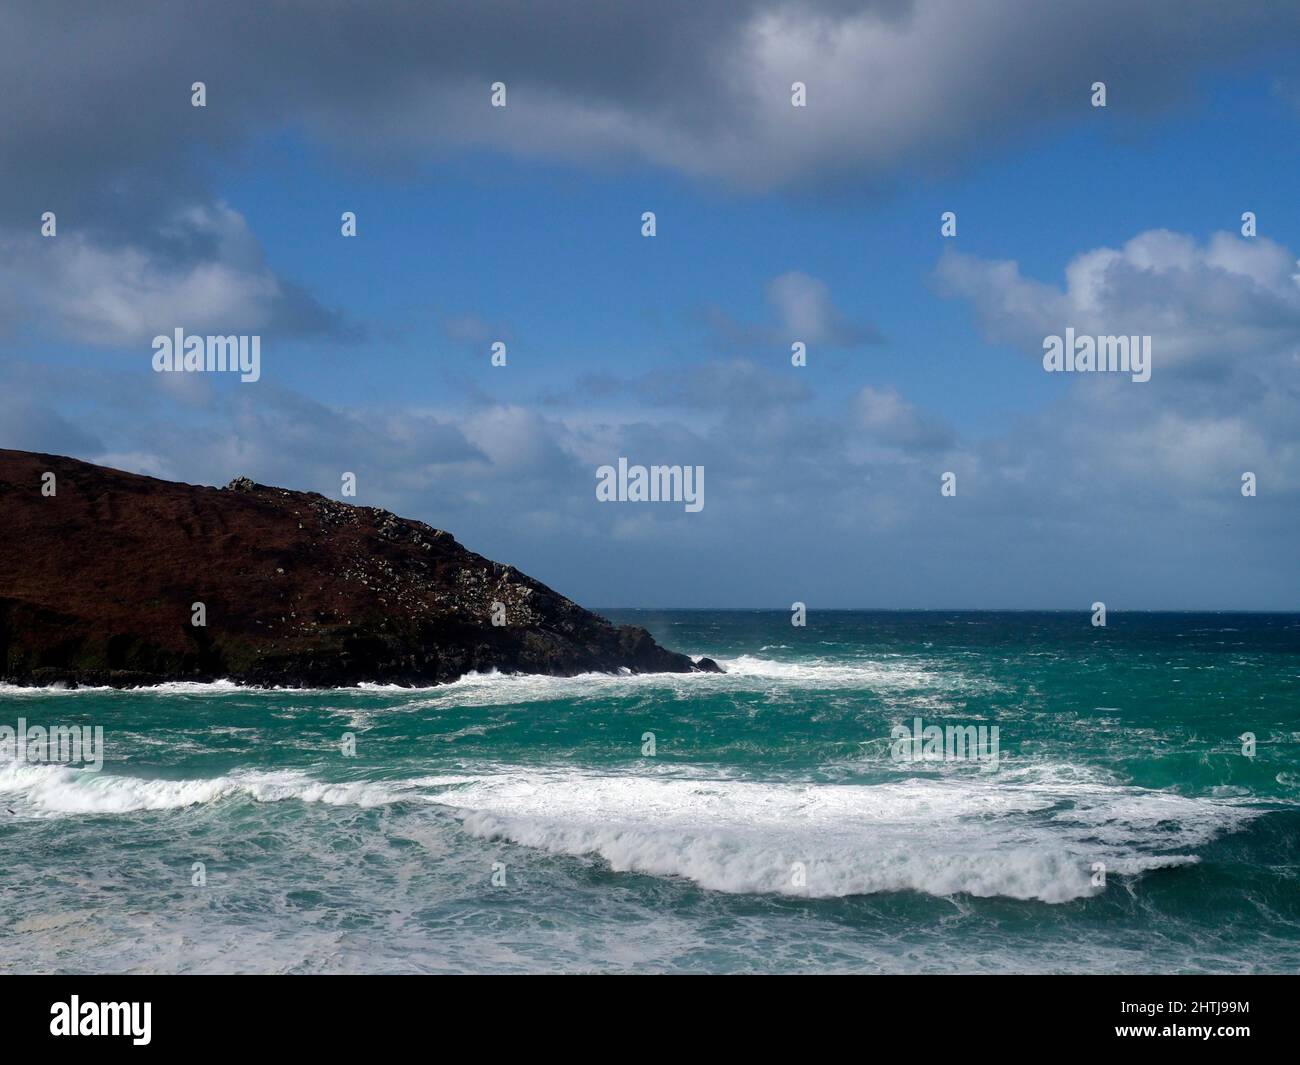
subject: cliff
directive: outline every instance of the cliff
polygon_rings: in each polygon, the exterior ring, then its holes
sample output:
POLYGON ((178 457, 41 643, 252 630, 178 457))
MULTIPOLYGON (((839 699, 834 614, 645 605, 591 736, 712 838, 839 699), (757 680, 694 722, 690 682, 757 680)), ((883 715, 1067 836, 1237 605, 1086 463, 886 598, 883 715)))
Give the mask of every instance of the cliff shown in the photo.
POLYGON ((420 685, 448 682, 469 672, 489 670, 565 675, 591 671, 678 672, 718 668, 661 648, 643 628, 613 625, 510 566, 493 562, 466 549, 447 532, 381 510, 237 479, 223 489, 169 482, 48 455, 0 449, 0 678, 18 684, 78 683, 120 686, 224 678, 247 684, 315 687, 373 682, 420 685), (46 473, 54 474, 54 495, 43 494, 46 473))

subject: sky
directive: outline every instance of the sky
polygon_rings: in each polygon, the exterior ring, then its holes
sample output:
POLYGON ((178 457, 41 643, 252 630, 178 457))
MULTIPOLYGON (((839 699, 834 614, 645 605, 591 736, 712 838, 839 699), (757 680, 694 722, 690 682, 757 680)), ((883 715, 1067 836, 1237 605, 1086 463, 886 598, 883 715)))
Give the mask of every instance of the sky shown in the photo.
POLYGON ((220 486, 235 477, 341 497, 343 473, 356 474, 356 502, 425 521, 589 606, 885 608, 1297 610, 1300 596, 1300 6, 1290 2, 931 0, 688 3, 159 3, 54 5, 16 0, 0 9, 0 446, 55 453, 167 479, 220 486), (1043 338, 1075 333, 1151 336, 1152 375, 1046 373, 1043 338), (704 506, 596 499, 597 470, 619 461, 704 467, 704 506), (260 335, 261 376, 154 372, 154 336, 260 335), (793 342, 806 344, 807 365, 791 365, 793 342))

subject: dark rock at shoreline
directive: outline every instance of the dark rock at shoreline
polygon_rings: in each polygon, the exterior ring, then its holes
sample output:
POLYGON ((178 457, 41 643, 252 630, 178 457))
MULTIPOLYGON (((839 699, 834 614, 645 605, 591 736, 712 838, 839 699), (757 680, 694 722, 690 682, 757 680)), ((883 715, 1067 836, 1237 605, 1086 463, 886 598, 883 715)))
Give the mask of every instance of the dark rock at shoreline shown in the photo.
POLYGON ((716 664, 666 650, 639 626, 615 626, 516 570, 468 551, 448 533, 376 508, 353 506, 319 495, 263 486, 241 476, 222 489, 163 481, 54 456, 0 449, 0 677, 11 683, 126 686, 225 678, 252 685, 329 688, 366 682, 427 686, 483 670, 561 675, 589 672, 716 672, 716 664), (42 494, 43 474, 55 474, 55 495, 42 494), (204 604, 206 626, 192 624, 195 603, 204 604))

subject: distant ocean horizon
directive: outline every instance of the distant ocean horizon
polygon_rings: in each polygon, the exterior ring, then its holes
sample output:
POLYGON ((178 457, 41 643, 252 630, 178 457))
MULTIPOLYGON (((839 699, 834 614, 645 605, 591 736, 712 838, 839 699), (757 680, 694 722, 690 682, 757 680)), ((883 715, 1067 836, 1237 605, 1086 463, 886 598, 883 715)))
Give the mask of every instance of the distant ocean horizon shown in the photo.
MULTIPOLYGON (((1091 611, 1078 606, 1049 608, 1044 607, 828 607, 817 605, 814 609, 817 614, 835 613, 870 614, 1080 614, 1090 617, 1091 611)), ((766 605, 753 607, 737 606, 706 607, 594 606, 587 609, 604 616, 641 614, 661 611, 669 613, 766 613, 791 615, 791 607, 766 605)), ((1232 608, 1214 609, 1203 608, 1189 609, 1143 608, 1107 608, 1107 615, 1138 614, 1202 615, 1234 614, 1291 617, 1300 616, 1300 611, 1232 608)))
POLYGON ((1102 627, 1081 610, 812 610, 799 628, 788 609, 597 609, 616 622, 644 625, 664 647, 719 661, 726 674, 534 676, 479 674, 436 688, 250 689, 223 682, 128 690, 0 688, 0 725, 103 726, 103 771, 0 758, 0 972, 1297 972, 1300 964, 1300 612, 1110 610, 1102 627), (995 757, 958 757, 898 740, 917 726, 996 737, 995 757))

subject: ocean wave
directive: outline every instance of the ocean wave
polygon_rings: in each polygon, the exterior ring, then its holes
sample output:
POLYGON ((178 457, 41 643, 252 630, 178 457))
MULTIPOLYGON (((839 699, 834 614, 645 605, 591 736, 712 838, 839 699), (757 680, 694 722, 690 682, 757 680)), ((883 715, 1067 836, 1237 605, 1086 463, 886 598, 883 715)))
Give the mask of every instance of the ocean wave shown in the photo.
POLYGON ((738 680, 752 678, 826 687, 948 687, 963 679, 957 675, 920 668, 913 663, 874 661, 852 661, 817 659, 797 661, 785 661, 749 655, 742 655, 732 659, 718 658, 718 662, 726 671, 726 675, 738 680))
POLYGON ((174 681, 151 685, 126 688, 117 688, 110 686, 81 685, 74 687, 58 684, 47 686, 28 686, 0 683, 0 696, 32 697, 114 693, 168 695, 202 695, 225 694, 235 692, 244 693, 262 691, 283 691, 289 689, 264 689, 240 685, 228 679, 220 679, 210 682, 174 681))
MULTIPOLYGON (((729 658, 712 655, 726 673, 586 673, 569 676, 505 673, 494 670, 468 674, 444 684, 415 687, 369 682, 342 688, 319 689, 335 694, 416 697, 444 702, 466 700, 466 704, 547 700, 659 690, 692 693, 707 690, 745 689, 775 683, 795 687, 885 689, 969 689, 990 687, 988 681, 949 669, 930 669, 913 661, 816 659, 795 662, 750 655, 729 658)), ((177 681, 125 689, 102 686, 60 687, 26 687, 0 683, 0 697, 73 696, 86 693, 109 693, 196 696, 238 694, 249 695, 307 691, 302 689, 252 687, 222 679, 210 682, 177 681)))
POLYGON ((968 692, 993 688, 987 681, 958 671, 929 669, 912 662, 880 660, 851 661, 819 659, 797 663, 744 654, 735 658, 716 657, 726 673, 583 674, 567 677, 489 672, 469 674, 447 684, 425 689, 408 689, 387 685, 367 685, 363 690, 405 697, 392 709, 405 711, 448 706, 485 706, 593 698, 632 697, 644 694, 661 694, 681 698, 712 693, 768 691, 773 689, 856 690, 875 692, 933 690, 968 692))
POLYGON ((113 814, 179 809, 241 795, 264 803, 293 799, 337 805, 378 806, 406 798, 401 782, 394 784, 370 782, 322 782, 299 770, 267 771, 241 771, 212 778, 182 779, 150 779, 54 765, 27 765, 11 762, 0 764, 0 794, 31 816, 113 814))
POLYGON ((1129 875, 1198 861, 1186 851, 1240 825, 1258 813, 1243 807, 1112 785, 1074 767, 1036 768, 1018 779, 910 780, 878 785, 831 785, 531 771, 460 782, 447 788, 439 800, 456 808, 468 833, 562 854, 601 856, 614 871, 683 877, 715 891, 833 897, 910 890, 936 895, 1001 896, 1058 903, 1101 893, 1094 877, 1099 862, 1109 874, 1129 875))
POLYGON ((1101 893, 1094 871, 1129 876, 1199 861, 1194 851, 1261 812, 1243 801, 1187 797, 1118 784, 1101 771, 1066 764, 1042 763, 956 778, 917 777, 875 784, 756 780, 695 769, 653 766, 623 773, 567 768, 484 766, 458 773, 379 781, 325 782, 302 770, 243 770, 201 779, 151 779, 55 766, 9 764, 0 765, 0 794, 15 813, 36 817, 112 815, 171 810, 244 798, 263 803, 296 801, 371 808, 400 802, 433 805, 457 819, 469 837, 504 841, 550 853, 603 859, 614 872, 684 878, 712 891, 829 898, 909 890, 940 896, 964 894, 1061 903, 1101 893))

